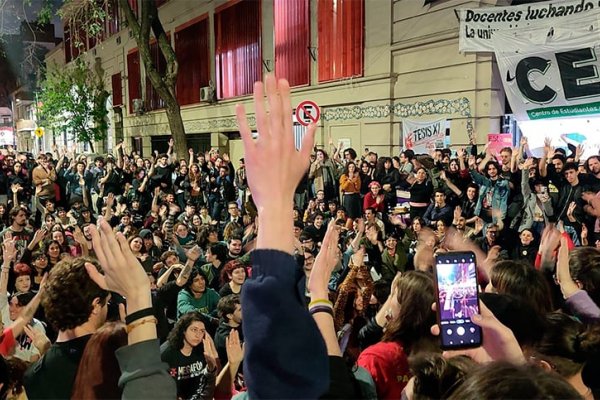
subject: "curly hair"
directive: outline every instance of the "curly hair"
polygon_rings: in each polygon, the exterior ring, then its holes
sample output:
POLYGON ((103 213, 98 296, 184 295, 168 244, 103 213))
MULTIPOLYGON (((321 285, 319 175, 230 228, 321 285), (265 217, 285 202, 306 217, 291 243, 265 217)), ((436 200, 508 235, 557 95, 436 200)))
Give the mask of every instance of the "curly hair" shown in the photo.
POLYGON ((71 258, 67 257, 56 264, 49 274, 46 285, 46 294, 41 301, 46 314, 46 319, 57 331, 72 329, 88 321, 93 308, 93 300, 99 297, 101 304, 105 304, 109 293, 98 286, 89 276, 84 265, 87 262, 94 264, 100 271, 100 267, 94 259, 86 257, 71 258))
POLYGON ((192 311, 181 316, 169 334, 167 340, 171 348, 179 350, 183 348, 184 344, 184 339, 186 331, 193 322, 201 322, 204 324, 206 324, 205 320, 201 313, 196 311, 192 311))

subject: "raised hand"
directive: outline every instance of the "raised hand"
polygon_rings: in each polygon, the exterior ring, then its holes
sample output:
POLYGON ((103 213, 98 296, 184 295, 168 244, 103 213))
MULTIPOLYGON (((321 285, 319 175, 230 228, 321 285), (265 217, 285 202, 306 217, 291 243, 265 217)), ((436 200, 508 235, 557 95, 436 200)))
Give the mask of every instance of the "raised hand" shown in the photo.
POLYGON ((569 267, 569 252, 567 239, 565 237, 561 237, 561 242, 558 250, 556 274, 563 297, 566 299, 579 290, 578 286, 572 278, 569 267))
POLYGON ((443 170, 441 171, 439 176, 441 180, 446 181, 447 181, 447 179, 446 172, 443 170))
POLYGON ((327 229, 320 251, 315 259, 308 283, 308 288, 312 297, 323 299, 328 297, 328 284, 333 270, 339 260, 339 253, 337 245, 339 240, 339 228, 335 223, 330 222, 327 229))
POLYGON ((12 235, 5 235, 5 238, 3 244, 3 256, 6 261, 16 261, 17 250, 16 249, 16 241, 12 239, 12 235), (6 237, 9 236, 8 238, 6 237))
POLYGON ((215 345, 213 340, 208 333, 205 333, 203 341, 204 352, 204 356, 207 363, 208 370, 213 372, 217 370, 218 364, 218 353, 215 345))
POLYGON ((460 206, 456 206, 454 210, 454 220, 458 220, 461 216, 462 214, 462 210, 460 206))
POLYGON ((35 232, 31 242, 32 243, 35 245, 42 241, 46 236, 48 232, 47 228, 43 227, 42 228, 38 230, 35 232))
POLYGON ((580 159, 583 154, 585 149, 583 144, 579 144, 576 148, 575 154, 575 158, 578 160, 580 159))
POLYGON ((534 165, 533 160, 534 162, 533 158, 529 157, 521 164, 521 169, 525 170, 525 169, 529 170, 534 165))
POLYGON ((242 344, 240 342, 238 330, 232 329, 228 337, 226 337, 226 350, 228 361, 231 365, 239 366, 243 360, 244 352, 242 344))
POLYGON ((468 160, 468 167, 472 169, 474 169, 476 166, 476 157, 473 155, 469 155, 468 160))
POLYGON ((76 242, 83 246, 87 244, 87 240, 80 227, 78 226, 76 226, 74 231, 73 233, 73 237, 76 242))
POLYGON ((102 220, 98 228, 94 225, 90 225, 90 233, 92 238, 93 248, 103 270, 103 276, 92 263, 85 263, 86 269, 91 278, 102 288, 119 293, 127 298, 127 311, 129 313, 151 306, 150 283, 144 270, 138 259, 134 256, 124 235, 120 233, 114 234, 111 227, 106 221, 102 220))
POLYGON ((187 253, 186 255, 188 259, 194 262, 198 260, 200 258, 202 251, 201 249, 198 245, 194 245, 187 253))
POLYGON ((360 234, 364 233, 365 229, 365 223, 363 218, 359 218, 356 220, 357 224, 357 232, 362 233, 360 234))
POLYGON ((37 350, 43 355, 51 346, 51 342, 47 336, 42 331, 35 329, 30 325, 27 325, 23 328, 26 335, 31 339, 32 343, 37 350))
POLYGON ((524 147, 525 146, 528 144, 528 140, 526 136, 522 136, 520 141, 520 145, 524 147))
POLYGON ((303 139, 301 150, 297 152, 294 143, 292 113, 289 83, 285 80, 277 81, 273 75, 267 75, 265 85, 260 82, 254 84, 254 101, 258 138, 253 140, 252 131, 248 123, 244 107, 240 104, 236 108, 237 118, 244 147, 248 183, 255 203, 259 210, 259 218, 266 221, 275 220, 286 220, 281 224, 276 226, 272 223, 260 224, 257 248, 269 247, 293 253, 293 236, 286 233, 292 231, 291 226, 292 222, 291 213, 295 189, 308 167, 309 157, 314 144, 315 124, 310 124, 303 139), (265 89, 270 110, 268 114, 265 108, 265 89))

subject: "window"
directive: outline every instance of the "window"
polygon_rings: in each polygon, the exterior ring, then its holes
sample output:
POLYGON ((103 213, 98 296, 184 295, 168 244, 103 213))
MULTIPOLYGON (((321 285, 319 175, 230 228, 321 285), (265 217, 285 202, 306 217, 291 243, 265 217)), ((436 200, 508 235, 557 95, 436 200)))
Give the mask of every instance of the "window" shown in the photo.
POLYGON ((140 59, 139 54, 137 49, 130 52, 127 56, 128 91, 129 97, 129 113, 132 114, 134 113, 133 104, 133 99, 141 99, 141 89, 140 66, 140 59))
POLYGON ((123 106, 122 91, 121 73, 120 72, 111 76, 111 81, 113 101, 113 106, 123 106))
POLYGON ((109 36, 115 34, 119 32, 121 28, 120 23, 120 9, 118 5, 117 0, 110 0, 106 3, 107 11, 107 31, 109 36))
POLYGON ((137 17, 138 13, 138 0, 128 0, 128 2, 135 16, 136 15, 137 17))
POLYGON ((215 17, 216 63, 217 94, 220 99, 246 95, 252 93, 254 81, 260 80, 262 71, 261 40, 261 16, 260 12, 261 2, 254 0, 244 0, 237 2, 231 2, 223 7, 216 10, 215 17))
MULTIPOLYGON (((146 70, 146 99, 145 106, 148 111, 164 108, 164 101, 160 98, 159 94, 153 86, 146 70)), ((150 49, 153 65, 161 76, 164 76, 166 71, 167 63, 165 58, 159 48, 158 42, 155 39, 150 45, 150 49)))
POLYGON ((210 77, 210 70, 208 20, 207 16, 202 16, 199 21, 192 21, 191 25, 186 26, 176 29, 175 38, 175 51, 179 66, 176 91, 179 104, 184 105, 198 103, 200 102, 200 88, 204 86, 208 86, 210 77))
POLYGON ((307 85, 309 83, 310 65, 310 55, 308 49, 310 42, 310 27, 309 0, 274 0, 275 57, 275 72, 277 77, 287 79, 291 86, 307 85))
POLYGON ((321 82, 363 75, 363 60, 364 10, 364 0, 318 0, 318 78, 321 82))
POLYGON ((70 31, 70 25, 65 23, 64 28, 64 40, 63 45, 65 56, 65 62, 68 63, 72 60, 71 44, 70 31))

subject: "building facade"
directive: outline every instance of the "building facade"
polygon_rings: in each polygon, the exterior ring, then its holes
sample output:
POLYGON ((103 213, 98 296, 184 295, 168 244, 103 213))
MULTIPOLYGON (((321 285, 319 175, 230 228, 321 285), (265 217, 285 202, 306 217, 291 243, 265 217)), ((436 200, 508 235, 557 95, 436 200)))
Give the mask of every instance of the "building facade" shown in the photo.
MULTIPOLYGON (((158 0, 160 18, 178 57, 179 71, 177 94, 190 147, 199 150, 217 147, 230 153, 234 161, 243 155, 235 118, 235 104, 243 103, 250 114, 253 110, 250 97, 253 81, 270 71, 291 81, 293 107, 304 100, 312 100, 322 108, 318 143, 328 149, 328 143, 342 141, 360 153, 367 148, 380 154, 398 154, 401 147, 401 125, 403 120, 424 121, 443 118, 449 121, 449 140, 452 145, 465 145, 472 141, 484 143, 488 133, 499 132, 501 119, 505 111, 505 97, 493 55, 458 54, 458 21, 454 9, 495 5, 495 0, 479 1, 447 0, 427 3, 420 0, 221 0, 214 1, 158 0)), ((146 78, 135 41, 114 15, 103 41, 91 44, 82 56, 100 62, 105 72, 106 86, 112 94, 110 109, 111 129, 107 149, 116 140, 123 139, 128 146, 148 156, 153 149, 163 150, 170 135, 168 123, 160 99, 146 78)), ((69 44, 67 28, 64 43, 47 55, 47 65, 62 66, 80 53, 69 44)), ((158 68, 165 68, 155 43, 152 47, 158 68)))

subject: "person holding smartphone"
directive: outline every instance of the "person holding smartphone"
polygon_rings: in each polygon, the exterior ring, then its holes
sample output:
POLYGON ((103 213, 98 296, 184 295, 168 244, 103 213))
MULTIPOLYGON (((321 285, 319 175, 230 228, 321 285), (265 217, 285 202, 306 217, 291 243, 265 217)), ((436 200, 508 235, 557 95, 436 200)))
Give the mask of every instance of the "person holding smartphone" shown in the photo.
POLYGON ((381 341, 365 349, 360 355, 357 362, 358 366, 365 368, 372 376, 376 386, 377 398, 382 399, 399 399, 411 375, 409 368, 408 358, 423 350, 435 351, 439 347, 436 338, 431 334, 430 329, 435 323, 435 314, 430 307, 435 301, 434 282, 430 274, 419 271, 409 271, 393 282, 392 292, 395 297, 397 316, 392 313, 388 314, 384 334, 381 341))

